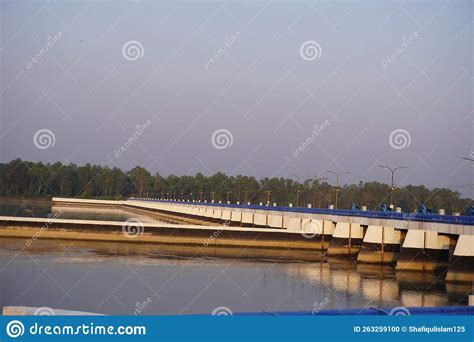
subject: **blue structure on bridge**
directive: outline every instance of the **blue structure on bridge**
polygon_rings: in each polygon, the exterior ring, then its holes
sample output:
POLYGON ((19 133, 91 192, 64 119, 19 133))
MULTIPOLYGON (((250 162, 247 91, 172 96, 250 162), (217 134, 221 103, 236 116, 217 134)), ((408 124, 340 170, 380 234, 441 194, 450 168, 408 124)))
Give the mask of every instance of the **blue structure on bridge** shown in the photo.
POLYGON ((474 225, 474 216, 465 216, 443 215, 428 213, 399 213, 392 211, 365 211, 345 209, 302 208, 298 207, 276 206, 267 206, 240 204, 232 204, 184 201, 161 200, 153 199, 144 199, 130 198, 130 200, 135 200, 153 202, 174 203, 179 204, 198 205, 219 207, 226 208, 242 209, 263 210, 267 210, 285 212, 289 212, 313 214, 332 215, 386 219, 413 221, 439 223, 462 225, 474 225))

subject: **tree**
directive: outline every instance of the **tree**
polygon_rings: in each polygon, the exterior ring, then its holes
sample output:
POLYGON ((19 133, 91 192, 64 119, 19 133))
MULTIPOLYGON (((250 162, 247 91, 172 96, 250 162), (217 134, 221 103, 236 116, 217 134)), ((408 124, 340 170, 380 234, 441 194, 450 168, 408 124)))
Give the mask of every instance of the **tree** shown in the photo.
POLYGON ((130 170, 127 174, 136 189, 138 197, 143 197, 150 192, 153 181, 150 172, 143 168, 138 166, 137 166, 130 170))

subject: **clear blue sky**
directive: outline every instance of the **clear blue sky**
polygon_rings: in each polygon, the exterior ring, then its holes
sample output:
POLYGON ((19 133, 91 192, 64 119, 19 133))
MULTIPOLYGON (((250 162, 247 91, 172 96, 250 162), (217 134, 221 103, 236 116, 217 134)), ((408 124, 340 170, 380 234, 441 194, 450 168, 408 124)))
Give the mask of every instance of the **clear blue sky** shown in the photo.
POLYGON ((89 163, 130 168, 137 164, 164 175, 224 172, 257 176, 322 175, 326 169, 352 172, 343 182, 356 183, 360 180, 388 181, 388 174, 379 168, 379 164, 408 166, 395 179, 398 184, 424 184, 430 187, 450 187, 472 197, 473 170, 472 164, 461 159, 473 151, 473 5, 471 1, 367 1, 307 2, 285 1, 218 2, 116 1, 43 1, 2 1, 0 5, 1 53, 0 162, 19 157, 30 161, 89 163), (45 128, 54 134, 54 145, 40 149, 34 144, 35 133, 45 128), (212 145, 213 133, 224 128, 231 145, 225 139, 212 145), (135 126, 145 124, 149 119, 151 123, 137 136, 135 126), (117 157, 116 151, 135 138, 117 157), (314 125, 324 125, 315 132, 314 125), (311 136, 306 147, 301 144, 311 136))

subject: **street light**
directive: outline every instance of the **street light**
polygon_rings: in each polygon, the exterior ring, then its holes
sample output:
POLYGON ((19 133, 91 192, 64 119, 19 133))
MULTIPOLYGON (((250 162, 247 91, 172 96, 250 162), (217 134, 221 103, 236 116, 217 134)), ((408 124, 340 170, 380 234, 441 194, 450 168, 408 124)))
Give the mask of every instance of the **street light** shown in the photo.
POLYGON ((295 177, 297 181, 297 185, 296 198, 296 207, 300 206, 299 205, 299 194, 301 190, 299 189, 300 179, 301 177, 297 175, 293 174, 290 174, 290 176, 295 177))
POLYGON ((339 208, 338 207, 338 201, 339 183, 339 176, 346 174, 347 174, 351 173, 347 171, 338 173, 333 171, 327 170, 327 172, 335 175, 336 177, 336 188, 335 205, 335 209, 339 208))
POLYGON ((390 171, 391 175, 391 184, 390 201, 390 205, 393 205, 393 200, 394 182, 394 174, 397 170, 406 168, 405 166, 401 166, 393 168, 383 165, 379 165, 380 168, 384 168, 390 171))

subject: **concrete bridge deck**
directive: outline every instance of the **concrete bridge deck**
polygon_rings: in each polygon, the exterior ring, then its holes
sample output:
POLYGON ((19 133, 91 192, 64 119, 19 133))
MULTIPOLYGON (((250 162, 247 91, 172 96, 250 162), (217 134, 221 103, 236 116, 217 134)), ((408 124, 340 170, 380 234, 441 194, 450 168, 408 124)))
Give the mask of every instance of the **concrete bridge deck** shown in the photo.
MULTIPOLYGON (((152 208, 156 206, 148 206, 144 203, 157 204, 156 207, 162 207, 161 205, 172 206, 178 211, 182 208, 190 207, 206 208, 206 210, 224 210, 235 212, 262 214, 277 216, 301 218, 310 218, 340 222, 354 223, 364 225, 389 226, 404 229, 433 230, 440 233, 462 235, 460 234, 474 235, 474 217, 431 214, 403 213, 353 210, 310 208, 301 208, 277 206, 267 206, 195 202, 163 201, 151 199, 130 199, 122 202, 127 205, 135 205, 146 206, 152 208)), ((60 199, 52 199, 56 202, 60 202, 60 199)))

